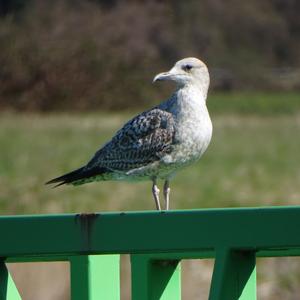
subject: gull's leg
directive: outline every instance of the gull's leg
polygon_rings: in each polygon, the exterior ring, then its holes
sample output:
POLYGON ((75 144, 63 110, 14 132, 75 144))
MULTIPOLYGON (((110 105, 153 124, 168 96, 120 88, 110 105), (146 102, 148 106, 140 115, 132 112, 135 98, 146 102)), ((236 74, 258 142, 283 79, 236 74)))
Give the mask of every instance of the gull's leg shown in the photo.
POLYGON ((164 184, 164 188, 163 190, 165 202, 165 210, 169 210, 169 199, 170 191, 169 180, 166 180, 164 184))
POLYGON ((159 188, 158 188, 156 183, 156 179, 153 179, 152 193, 155 201, 156 207, 157 210, 161 210, 159 198, 159 192, 160 192, 159 188))

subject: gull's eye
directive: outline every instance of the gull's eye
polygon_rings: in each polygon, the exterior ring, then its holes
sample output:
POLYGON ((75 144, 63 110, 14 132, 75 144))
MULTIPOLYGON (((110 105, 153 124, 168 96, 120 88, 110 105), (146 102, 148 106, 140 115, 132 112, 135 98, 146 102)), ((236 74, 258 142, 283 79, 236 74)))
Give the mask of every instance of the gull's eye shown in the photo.
POLYGON ((188 72, 189 71, 193 68, 192 65, 188 64, 184 65, 182 68, 183 70, 188 72))

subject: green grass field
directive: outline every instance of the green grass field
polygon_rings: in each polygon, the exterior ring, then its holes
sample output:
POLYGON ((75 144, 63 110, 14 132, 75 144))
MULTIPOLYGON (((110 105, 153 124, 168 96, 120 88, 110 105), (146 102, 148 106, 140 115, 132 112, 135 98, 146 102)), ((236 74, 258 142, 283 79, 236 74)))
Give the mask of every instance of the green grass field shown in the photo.
MULTIPOLYGON (((133 210, 154 209, 154 203, 152 199, 150 182, 136 183, 114 182, 93 183, 78 187, 66 186, 54 189, 44 185, 47 180, 85 164, 97 149, 102 144, 114 133, 129 116, 120 114, 76 115, 71 116, 65 115, 24 115, 2 114, 0 121, 1 160, 0 165, 0 207, 3 214, 116 210, 133 210)), ((212 142, 207 152, 198 163, 178 173, 172 182, 171 201, 172 208, 181 209, 189 208, 297 204, 300 199, 298 184, 300 179, 300 170, 297 162, 300 161, 300 141, 298 137, 300 126, 300 114, 268 116, 242 115, 213 115, 214 131, 212 142)))
MULTIPOLYGON (((1 149, 0 172, 0 204, 1 214, 22 214, 127 210, 149 210, 155 207, 152 199, 150 182, 136 183, 114 182, 93 183, 78 187, 66 186, 54 189, 44 185, 45 181, 84 164, 105 141, 133 114, 125 113, 68 115, 64 114, 38 115, 2 113, 0 120, 0 141, 1 149)), ((212 142, 207 152, 198 163, 178 173, 171 184, 171 209, 186 209, 214 207, 292 205, 300 204, 300 170, 299 166, 300 156, 300 110, 271 114, 258 110, 254 113, 250 111, 239 114, 233 109, 223 113, 212 107, 212 116, 214 131, 212 142)), ((259 265, 259 293, 266 299, 294 299, 299 292, 299 283, 296 279, 299 269, 298 259, 273 259, 259 265), (287 275, 292 268, 294 274, 287 275)), ((183 288, 185 299, 196 299, 200 292, 192 290, 189 278, 200 278, 204 282, 209 283, 209 270, 211 264, 203 263, 195 272, 195 264, 187 263, 183 278, 189 288, 183 288)), ((201 295, 205 299, 208 289, 203 287, 201 295)))

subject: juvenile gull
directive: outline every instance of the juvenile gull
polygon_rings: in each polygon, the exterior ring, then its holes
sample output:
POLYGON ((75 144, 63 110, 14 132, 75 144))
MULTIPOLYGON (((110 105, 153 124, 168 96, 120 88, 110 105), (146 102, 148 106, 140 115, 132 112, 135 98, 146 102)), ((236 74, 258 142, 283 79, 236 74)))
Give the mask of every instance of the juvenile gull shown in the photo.
POLYGON ((88 182, 108 180, 128 180, 132 181, 143 180, 152 180, 152 191, 157 210, 161 210, 157 180, 160 179, 164 180, 163 192, 165 203, 165 209, 169 210, 169 199, 170 191, 169 182, 176 171, 198 160, 206 150, 210 142, 212 134, 212 125, 206 105, 206 101, 209 84, 209 74, 206 65, 197 58, 186 58, 177 62, 170 71, 156 75, 153 82, 169 80, 176 83, 176 91, 169 99, 157 106, 138 115, 129 121, 116 133, 114 137, 95 153, 94 157, 83 167, 54 179, 50 180, 47 184, 58 183, 56 186, 64 184, 80 185, 88 182))

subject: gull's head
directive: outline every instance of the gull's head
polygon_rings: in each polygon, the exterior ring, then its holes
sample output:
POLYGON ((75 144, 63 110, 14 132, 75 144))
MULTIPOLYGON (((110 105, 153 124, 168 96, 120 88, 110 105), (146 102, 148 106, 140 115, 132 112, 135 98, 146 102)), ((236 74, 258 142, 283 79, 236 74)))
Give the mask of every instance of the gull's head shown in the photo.
POLYGON ((208 90, 210 78, 209 80, 209 73, 206 65, 200 60, 196 58, 191 57, 189 58, 185 58, 177 62, 172 69, 167 72, 161 73, 155 76, 153 82, 166 80, 173 81, 178 85, 176 86, 182 87, 188 85, 192 85, 199 86, 204 92, 208 90))

